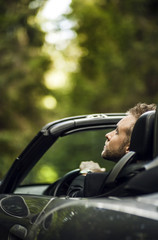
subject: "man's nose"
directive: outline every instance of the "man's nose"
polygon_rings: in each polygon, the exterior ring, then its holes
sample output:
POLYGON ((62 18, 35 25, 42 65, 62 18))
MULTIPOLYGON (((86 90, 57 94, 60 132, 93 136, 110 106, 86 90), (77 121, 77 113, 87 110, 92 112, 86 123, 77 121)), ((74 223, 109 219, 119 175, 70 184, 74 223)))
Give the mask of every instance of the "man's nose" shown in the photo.
POLYGON ((114 135, 114 131, 110 131, 112 132, 107 133, 105 136, 108 141, 110 141, 113 135, 114 135))

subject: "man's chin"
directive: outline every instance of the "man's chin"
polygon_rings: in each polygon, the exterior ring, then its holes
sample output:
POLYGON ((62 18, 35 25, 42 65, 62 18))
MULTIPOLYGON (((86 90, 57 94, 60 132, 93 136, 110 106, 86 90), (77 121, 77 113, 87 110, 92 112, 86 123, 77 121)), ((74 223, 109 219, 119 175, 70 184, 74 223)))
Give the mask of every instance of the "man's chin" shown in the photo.
POLYGON ((115 156, 109 152, 102 151, 104 152, 101 153, 101 157, 105 159, 106 160, 113 161, 114 162, 118 162, 120 158, 120 156, 116 157, 118 156, 115 156))
POLYGON ((113 155, 111 151, 109 151, 109 150, 105 145, 101 153, 101 157, 105 159, 109 158, 112 154, 113 155))
POLYGON ((103 150, 101 154, 102 159, 103 158, 106 158, 106 154, 104 150, 103 150))

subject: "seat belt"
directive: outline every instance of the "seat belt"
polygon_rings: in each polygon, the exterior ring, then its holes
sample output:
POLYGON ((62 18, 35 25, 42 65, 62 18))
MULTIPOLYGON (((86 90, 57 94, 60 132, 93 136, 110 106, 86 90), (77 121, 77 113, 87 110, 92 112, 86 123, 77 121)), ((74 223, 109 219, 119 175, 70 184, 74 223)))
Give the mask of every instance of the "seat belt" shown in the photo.
POLYGON ((114 182, 117 177, 118 176, 120 172, 126 164, 126 163, 130 161, 132 157, 136 154, 134 151, 130 151, 124 155, 117 163, 113 168, 110 173, 106 180, 106 183, 110 183, 114 182))

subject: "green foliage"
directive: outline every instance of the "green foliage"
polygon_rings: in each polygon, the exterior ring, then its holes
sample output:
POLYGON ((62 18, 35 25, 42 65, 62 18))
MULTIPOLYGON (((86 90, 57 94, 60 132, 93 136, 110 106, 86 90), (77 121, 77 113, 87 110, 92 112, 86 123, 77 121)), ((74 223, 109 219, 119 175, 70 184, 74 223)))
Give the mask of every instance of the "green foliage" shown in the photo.
POLYGON ((0 177, 3 175, 5 167, 11 163, 11 159, 13 160, 18 153, 24 148, 25 140, 33 136, 36 132, 31 133, 32 129, 39 130, 43 121, 44 112, 40 104, 41 98, 46 95, 48 91, 45 86, 43 77, 45 72, 49 67, 51 62, 48 56, 41 50, 44 43, 45 37, 44 33, 40 29, 35 20, 35 17, 38 11, 39 7, 41 7, 44 1, 18 0, 20 1, 1 1, 0 18, 1 25, 0 26, 0 54, 1 58, 0 67, 0 132, 0 140, 1 164, 0 177))
POLYGON ((108 112, 125 111, 134 104, 139 101, 152 102, 157 102, 158 92, 158 83, 157 79, 158 73, 157 65, 158 57, 158 31, 157 27, 158 19, 158 3, 154 0, 138 0, 140 1, 131 0, 127 1, 123 0, 116 1, 110 0, 106 1, 98 0, 84 0, 81 5, 80 0, 72 0, 71 8, 73 12, 67 16, 76 22, 74 30, 77 34, 76 40, 82 52, 80 59, 80 70, 71 77, 74 84, 74 88, 71 94, 72 103, 71 110, 75 115, 78 110, 83 113, 88 112, 108 112))

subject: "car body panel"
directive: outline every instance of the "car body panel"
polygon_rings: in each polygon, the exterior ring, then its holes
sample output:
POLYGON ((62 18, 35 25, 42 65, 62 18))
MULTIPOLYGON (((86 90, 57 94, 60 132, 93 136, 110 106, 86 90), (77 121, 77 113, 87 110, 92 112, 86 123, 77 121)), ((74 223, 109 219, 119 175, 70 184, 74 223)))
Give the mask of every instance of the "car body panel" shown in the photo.
POLYGON ((76 239, 152 239, 157 239, 158 210, 157 212, 158 203, 157 199, 158 195, 146 196, 133 199, 131 198, 122 200, 118 199, 87 199, 57 198, 22 195, 20 196, 16 195, 12 196, 6 195, 1 199, 0 216, 0 228, 2 239, 7 239, 8 235, 12 240, 12 237, 20 237, 17 239, 36 239, 40 240, 45 239, 61 239, 65 238, 76 239))

